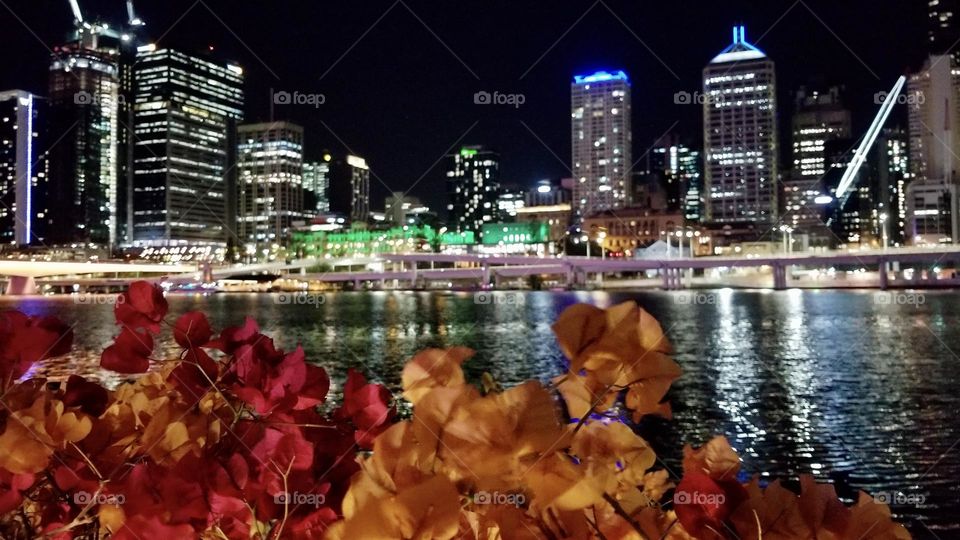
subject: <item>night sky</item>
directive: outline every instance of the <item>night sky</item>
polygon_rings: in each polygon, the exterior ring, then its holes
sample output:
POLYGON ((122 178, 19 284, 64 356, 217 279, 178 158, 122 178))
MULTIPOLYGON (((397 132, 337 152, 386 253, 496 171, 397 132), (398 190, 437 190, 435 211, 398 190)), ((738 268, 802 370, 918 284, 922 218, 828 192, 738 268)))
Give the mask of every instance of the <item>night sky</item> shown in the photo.
MULTIPOLYGON (((307 127, 307 157, 318 157, 323 149, 354 152, 368 159, 374 174, 374 206, 380 207, 388 190, 409 191, 438 207, 445 203, 441 156, 459 144, 484 144, 502 153, 502 181, 526 185, 542 178, 569 176, 569 85, 573 75, 605 68, 626 70, 633 83, 634 158, 639 158, 654 139, 672 128, 698 147, 702 145, 700 106, 674 104, 674 93, 699 91, 702 67, 731 41, 731 25, 741 23, 747 26, 747 38, 776 61, 782 126, 786 129, 793 102, 789 94, 804 83, 844 84, 857 131, 865 130, 875 111, 874 92, 891 88, 897 76, 920 66, 926 53, 925 1, 808 0, 796 1, 655 1, 538 2, 506 0, 424 2, 413 0, 336 2, 297 0, 155 0, 135 3, 150 38, 161 45, 192 52, 214 45, 216 53, 245 67, 248 121, 270 120, 270 89, 324 94, 323 106, 277 106, 274 119, 289 119, 307 127), (479 91, 524 95, 523 106, 474 105, 474 94, 479 91)), ((73 20, 66 0, 0 0, 0 86, 46 94, 49 48, 62 41, 73 20)), ((123 0, 80 0, 86 17, 121 21, 126 17, 123 0)))

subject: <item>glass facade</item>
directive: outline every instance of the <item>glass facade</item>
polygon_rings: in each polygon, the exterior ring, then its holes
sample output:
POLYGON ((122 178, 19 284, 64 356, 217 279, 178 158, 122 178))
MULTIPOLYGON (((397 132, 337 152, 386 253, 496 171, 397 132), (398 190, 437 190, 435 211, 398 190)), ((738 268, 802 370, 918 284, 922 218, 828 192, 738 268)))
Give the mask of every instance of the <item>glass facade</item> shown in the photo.
POLYGON ((571 105, 572 159, 574 178, 573 193, 573 209, 577 222, 588 215, 606 210, 623 208, 630 204, 633 190, 632 182, 631 86, 627 75, 622 71, 611 73, 601 71, 590 75, 576 76, 571 86, 571 105))
POLYGON ((118 195, 119 147, 120 50, 103 43, 94 35, 54 50, 50 71, 48 132, 51 141, 59 141, 50 148, 50 188, 49 192, 50 220, 48 242, 61 245, 116 246, 119 236, 118 195))
POLYGON ((136 96, 133 204, 134 246, 190 245, 195 244, 220 245, 239 242, 236 231, 236 123, 242 118, 243 96, 243 72, 239 67, 185 54, 175 50, 144 46, 139 49, 135 67, 136 96))
POLYGON ((295 222, 304 220, 303 137, 303 127, 286 122, 275 122, 240 126, 238 130, 238 167, 239 171, 238 228, 241 241, 248 245, 283 243, 290 228, 295 222))
POLYGON ((42 147, 39 125, 40 114, 38 108, 42 102, 29 92, 15 91, 0 92, 0 243, 18 246, 44 243, 43 221, 47 215, 44 198, 46 190, 46 160, 41 157, 42 147))
POLYGON ((305 162, 303 166, 303 184, 306 191, 306 199, 310 201, 311 205, 305 205, 305 211, 317 215, 330 213, 329 187, 330 177, 330 164, 331 156, 325 155, 323 161, 311 162, 305 162))
POLYGON ((712 223, 739 223, 770 224, 777 220, 778 208, 777 198, 778 156, 776 87, 774 64, 765 54, 745 40, 743 27, 734 28, 734 42, 711 61, 703 71, 705 171, 705 221, 712 223))
POLYGON ((483 224, 499 221, 499 154, 488 150, 481 146, 468 146, 462 148, 459 152, 448 156, 447 180, 448 196, 448 222, 454 230, 482 235, 483 224))

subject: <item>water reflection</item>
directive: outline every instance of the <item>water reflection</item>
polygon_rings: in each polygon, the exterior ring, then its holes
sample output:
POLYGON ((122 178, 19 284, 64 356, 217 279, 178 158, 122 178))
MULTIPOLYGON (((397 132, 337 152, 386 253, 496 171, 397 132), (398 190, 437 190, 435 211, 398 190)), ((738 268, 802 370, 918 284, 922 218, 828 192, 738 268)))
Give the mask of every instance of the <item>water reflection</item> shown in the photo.
MULTIPOLYGON (((397 390, 403 364, 417 349, 465 345, 479 351, 465 368, 474 381, 486 370, 507 386, 529 378, 549 379, 564 367, 550 327, 559 312, 572 303, 585 302, 604 307, 635 298, 659 319, 672 341, 684 373, 669 394, 675 408, 673 421, 650 420, 638 427, 674 471, 678 471, 682 443, 701 443, 716 433, 725 434, 743 455, 745 475, 765 472, 784 479, 808 472, 835 483, 841 496, 853 499, 858 489, 926 497, 925 505, 893 507, 902 520, 921 520, 943 538, 960 533, 960 418, 960 393, 956 392, 960 361, 952 351, 960 351, 960 305, 954 292, 929 292, 921 305, 887 305, 877 303, 872 293, 851 291, 760 292, 723 290, 703 291, 697 302, 682 301, 681 293, 534 292, 523 295, 520 302, 477 303, 473 294, 450 292, 332 293, 316 306, 279 304, 273 295, 169 296, 173 316, 195 309, 206 311, 217 328, 241 323, 245 314, 254 314, 264 331, 274 336, 278 346, 289 349, 302 342, 309 358, 325 364, 338 386, 351 366, 397 390)), ((99 354, 116 333, 110 305, 77 305, 69 298, 25 299, 0 299, 0 308, 16 308, 35 315, 55 315, 76 326, 75 352, 69 361, 52 362, 36 371, 56 376, 78 373, 116 384, 122 378, 98 369, 99 354)), ((168 335, 159 345, 173 352, 176 346, 168 335)), ((919 537, 929 533, 914 522, 912 529, 919 537)))

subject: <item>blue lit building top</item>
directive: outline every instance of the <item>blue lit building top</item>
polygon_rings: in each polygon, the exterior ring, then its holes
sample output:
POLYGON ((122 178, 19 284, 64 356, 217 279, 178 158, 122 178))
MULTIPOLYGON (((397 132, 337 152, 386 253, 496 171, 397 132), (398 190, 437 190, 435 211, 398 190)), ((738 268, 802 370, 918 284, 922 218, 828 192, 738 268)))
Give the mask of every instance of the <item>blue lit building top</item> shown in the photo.
POLYGON ((584 84, 604 82, 619 80, 629 83, 629 79, 626 73, 622 69, 614 72, 602 71, 598 71, 592 74, 586 75, 575 75, 574 80, 576 84, 584 84))
POLYGON ((733 43, 711 60, 711 64, 734 62, 766 58, 766 54, 756 47, 745 40, 745 27, 741 25, 733 27, 733 43))

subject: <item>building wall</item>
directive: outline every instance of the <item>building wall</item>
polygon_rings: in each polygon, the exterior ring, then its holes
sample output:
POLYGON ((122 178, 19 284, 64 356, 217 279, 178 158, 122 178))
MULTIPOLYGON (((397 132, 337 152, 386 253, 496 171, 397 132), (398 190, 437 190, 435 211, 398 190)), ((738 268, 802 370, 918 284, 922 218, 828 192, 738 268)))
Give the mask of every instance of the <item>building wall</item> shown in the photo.
POLYGON ((481 236, 484 223, 498 222, 499 170, 499 155, 480 146, 468 146, 461 149, 458 153, 447 156, 448 221, 450 227, 459 232, 471 232, 481 236))
POLYGON ((778 152, 776 82, 774 63, 754 47, 741 40, 716 57, 703 71, 705 171, 705 220, 712 223, 730 223, 745 222, 766 224, 775 222, 778 214, 777 188, 778 172, 778 152))
POLYGON ((94 244, 100 246, 113 246, 117 244, 118 214, 118 119, 119 79, 118 54, 113 51, 88 49, 78 43, 55 49, 50 68, 48 137, 52 141, 58 141, 50 149, 50 222, 48 243, 61 245, 70 244, 94 244))
POLYGON ((573 198, 573 208, 577 221, 596 212, 627 207, 632 201, 632 167, 631 86, 626 74, 622 71, 614 73, 600 72, 591 75, 575 77, 571 90, 572 169, 574 175, 573 198))
POLYGON ((136 144, 134 154, 135 177, 133 193, 134 227, 134 244, 142 246, 197 244, 223 244, 236 241, 235 198, 236 123, 243 117, 242 69, 232 65, 220 63, 168 49, 158 49, 151 46, 140 49, 135 67, 136 89, 135 120, 136 144))
POLYGON ((286 122, 243 125, 238 128, 238 185, 239 189, 238 206, 238 233, 241 241, 247 244, 279 244, 284 242, 292 225, 296 222, 304 220, 303 142, 304 132, 302 127, 286 122))

